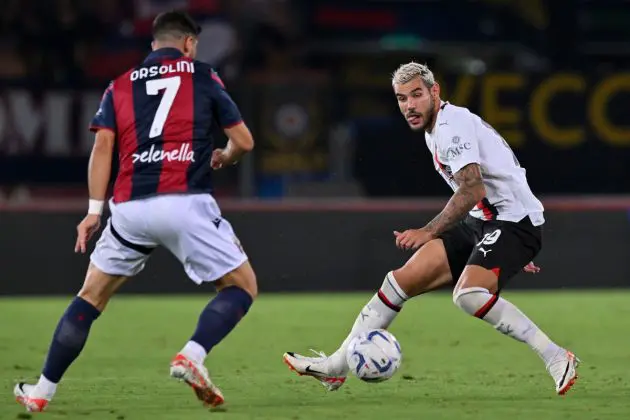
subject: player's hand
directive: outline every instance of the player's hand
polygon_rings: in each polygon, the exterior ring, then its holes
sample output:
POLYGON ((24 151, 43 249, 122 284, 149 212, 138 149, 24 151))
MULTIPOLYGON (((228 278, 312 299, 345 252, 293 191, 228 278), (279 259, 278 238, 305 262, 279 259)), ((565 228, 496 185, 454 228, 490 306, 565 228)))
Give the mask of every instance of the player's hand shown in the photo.
POLYGON ((396 242, 396 246, 401 249, 406 250, 412 249, 414 250, 419 248, 431 240, 435 239, 435 235, 427 230, 421 229, 410 229, 403 232, 393 231, 395 238, 396 242))
POLYGON ((541 268, 535 265, 533 261, 529 263, 523 268, 524 269, 522 270, 528 273, 532 273, 535 274, 539 272, 540 272, 541 268))
POLYGON ((223 149, 218 148, 213 151, 210 164, 213 170, 221 169, 225 164, 227 160, 227 157, 224 149, 223 149))
POLYGON ((101 216, 93 214, 88 214, 81 222, 77 227, 77 238, 75 246, 75 252, 85 253, 87 248, 87 243, 98 229, 100 228, 100 222, 101 216))

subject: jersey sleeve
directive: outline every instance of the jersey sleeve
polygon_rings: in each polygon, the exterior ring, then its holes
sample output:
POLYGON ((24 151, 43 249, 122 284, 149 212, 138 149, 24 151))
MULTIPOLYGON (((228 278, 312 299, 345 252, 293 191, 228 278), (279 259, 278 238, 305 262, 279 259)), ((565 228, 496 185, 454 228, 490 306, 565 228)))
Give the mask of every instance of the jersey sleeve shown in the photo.
POLYGON ((480 164, 479 144, 473 121, 470 115, 462 115, 457 118, 449 118, 447 122, 441 127, 442 131, 440 138, 440 142, 443 149, 442 155, 446 157, 447 162, 453 174, 456 173, 464 167, 472 163, 480 164))
POLYGON ((98 109, 89 126, 89 131, 95 132, 101 129, 108 129, 116 133, 116 123, 113 96, 113 82, 108 86, 103 95, 98 109))
POLYGON ((235 126, 243 122, 241 114, 237 106, 225 89, 223 82, 215 71, 211 69, 210 74, 212 86, 212 93, 219 125, 224 129, 227 129, 235 126))

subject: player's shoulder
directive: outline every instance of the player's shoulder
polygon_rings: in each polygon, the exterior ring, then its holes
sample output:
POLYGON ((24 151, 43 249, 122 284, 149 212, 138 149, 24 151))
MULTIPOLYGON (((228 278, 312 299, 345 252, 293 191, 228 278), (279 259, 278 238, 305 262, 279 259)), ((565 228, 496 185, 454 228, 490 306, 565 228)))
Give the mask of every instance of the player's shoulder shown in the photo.
POLYGON ((121 83, 124 83, 124 81, 130 81, 132 77, 132 73, 139 68, 138 67, 138 66, 130 68, 116 77, 110 80, 108 84, 107 85, 107 89, 109 90, 113 89, 121 83))
POLYGON ((209 63, 195 59, 193 62, 195 67, 195 71, 204 71, 208 72, 214 69, 213 68, 209 63))
POLYGON ((225 84, 219 75, 218 71, 211 65, 205 62, 194 59, 195 71, 208 76, 206 80, 206 78, 201 79, 205 80, 214 85, 218 85, 223 88, 225 88, 225 84))
POLYGON ((447 121, 453 125, 460 123, 465 123, 473 120, 475 116, 468 108, 452 104, 449 102, 445 102, 441 107, 441 114, 442 119, 447 121))
POLYGON ((439 115, 436 124, 437 142, 445 147, 450 144, 452 139, 459 136, 461 137, 463 132, 469 131, 471 119, 473 115, 467 108, 454 105, 448 102, 444 102, 440 107, 439 115))

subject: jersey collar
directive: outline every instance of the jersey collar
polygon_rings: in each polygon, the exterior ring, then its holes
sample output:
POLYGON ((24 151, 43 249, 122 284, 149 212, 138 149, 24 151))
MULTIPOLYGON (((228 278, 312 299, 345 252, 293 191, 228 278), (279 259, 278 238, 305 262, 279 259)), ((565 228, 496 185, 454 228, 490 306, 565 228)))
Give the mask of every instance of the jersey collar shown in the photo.
POLYGON ((153 51, 148 55, 144 61, 145 63, 148 62, 153 61, 157 59, 166 58, 174 59, 179 58, 183 56, 182 52, 176 48, 169 47, 165 47, 153 51))

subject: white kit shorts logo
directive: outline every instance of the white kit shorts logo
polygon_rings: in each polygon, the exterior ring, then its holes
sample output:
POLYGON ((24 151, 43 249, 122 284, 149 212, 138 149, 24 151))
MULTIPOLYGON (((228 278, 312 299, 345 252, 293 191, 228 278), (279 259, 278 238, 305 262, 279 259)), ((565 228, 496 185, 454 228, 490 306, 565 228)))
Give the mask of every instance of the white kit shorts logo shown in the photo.
POLYGON ((189 144, 182 144, 179 149, 167 151, 155 149, 155 145, 152 145, 149 150, 146 150, 141 153, 135 153, 132 155, 133 163, 139 162, 146 163, 161 162, 165 160, 169 162, 175 161, 180 162, 195 162, 194 153, 189 144))

